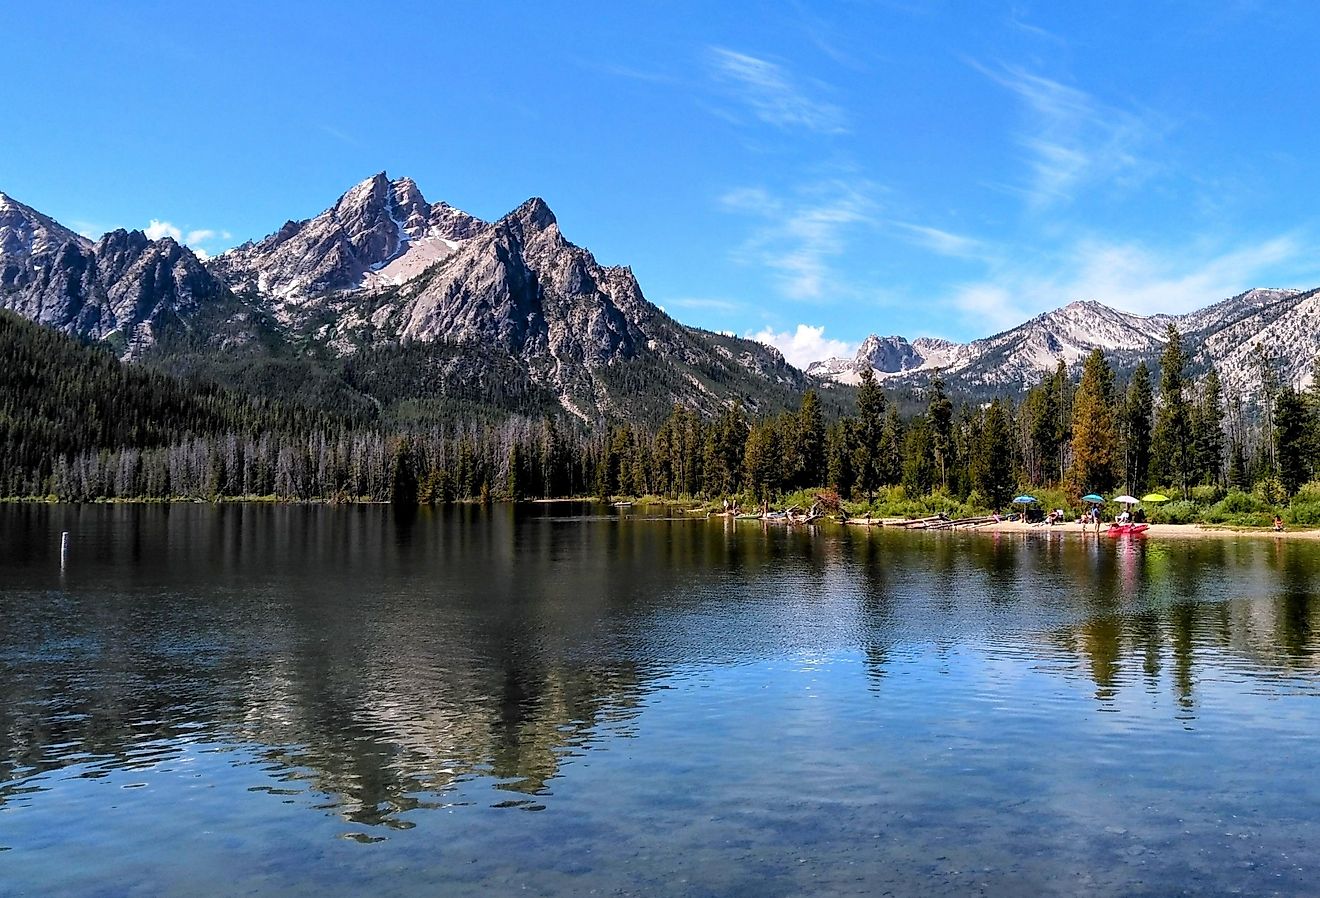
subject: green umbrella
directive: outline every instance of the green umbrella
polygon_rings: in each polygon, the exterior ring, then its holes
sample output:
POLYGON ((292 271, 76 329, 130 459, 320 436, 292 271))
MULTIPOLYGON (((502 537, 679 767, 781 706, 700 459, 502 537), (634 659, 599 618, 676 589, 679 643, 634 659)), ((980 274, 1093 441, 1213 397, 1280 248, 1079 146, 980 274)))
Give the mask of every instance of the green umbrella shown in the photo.
POLYGON ((1141 501, 1151 503, 1157 503, 1170 501, 1169 497, 1158 493, 1149 493, 1142 497, 1141 501))

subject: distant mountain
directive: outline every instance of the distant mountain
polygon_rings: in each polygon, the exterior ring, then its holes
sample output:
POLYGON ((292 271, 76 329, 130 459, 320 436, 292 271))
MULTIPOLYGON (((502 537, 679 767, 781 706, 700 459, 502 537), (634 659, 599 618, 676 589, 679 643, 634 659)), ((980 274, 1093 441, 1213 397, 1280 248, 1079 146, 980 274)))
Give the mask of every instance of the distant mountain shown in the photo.
POLYGON ((109 341, 126 358, 140 358, 163 339, 191 336, 223 346, 233 339, 250 340, 250 311, 188 249, 169 238, 152 241, 140 231, 114 230, 93 243, 26 205, 0 193, 0 306, 34 321, 91 341, 109 341), (206 324, 202 335, 193 334, 193 321, 206 324), (221 320, 231 320, 238 327, 221 327, 221 320))
POLYGON ((67 243, 74 243, 90 249, 92 241, 77 234, 50 218, 0 192, 0 259, 4 259, 6 267, 0 275, 0 285, 7 287, 16 281, 24 259, 50 257, 67 243))
POLYGON ((312 219, 288 222, 275 233, 256 243, 246 243, 217 257, 209 267, 237 291, 266 295, 282 320, 288 320, 300 303, 338 291, 368 289, 401 284, 452 253, 462 242, 484 229, 487 224, 442 202, 430 205, 410 178, 391 180, 382 172, 351 188, 331 207, 312 219))
POLYGON ((0 225, 0 306, 89 341, 108 341, 121 356, 268 395, 290 390, 315 403, 323 393, 351 406, 360 400, 390 410, 477 408, 496 413, 563 411, 585 422, 658 418, 677 402, 710 414, 737 400, 756 412, 794 406, 810 381, 774 348, 681 325, 647 300, 629 268, 600 265, 590 252, 567 241, 545 201, 535 197, 493 224, 441 202, 427 202, 413 181, 380 173, 354 186, 325 211, 204 262, 173 240, 150 241, 140 232, 115 231, 93 244, 36 211, 5 198, 0 225))
POLYGON ((857 383, 862 371, 869 367, 878 374, 889 375, 943 366, 951 359, 959 344, 932 338, 919 338, 911 343, 901 336, 880 337, 871 335, 863 342, 856 355, 850 359, 836 357, 812 363, 806 370, 809 375, 845 383, 857 383))
POLYGON ((938 369, 952 389, 978 395, 1003 391, 1015 392, 1037 382, 1061 360, 1073 369, 1095 348, 1103 350, 1115 367, 1125 371, 1143 359, 1154 366, 1164 347, 1168 324, 1175 324, 1184 339, 1195 367, 1216 366, 1228 390, 1249 391, 1260 381, 1255 346, 1263 346, 1283 382, 1305 383, 1320 347, 1320 291, 1254 289, 1189 314, 1142 316, 1126 313, 1094 301, 1076 302, 1040 315, 1008 331, 965 344, 922 338, 910 343, 902 337, 869 337, 853 359, 827 359, 808 366, 807 373, 834 382, 855 383, 863 370, 870 366, 879 378, 897 386, 919 386, 938 369))

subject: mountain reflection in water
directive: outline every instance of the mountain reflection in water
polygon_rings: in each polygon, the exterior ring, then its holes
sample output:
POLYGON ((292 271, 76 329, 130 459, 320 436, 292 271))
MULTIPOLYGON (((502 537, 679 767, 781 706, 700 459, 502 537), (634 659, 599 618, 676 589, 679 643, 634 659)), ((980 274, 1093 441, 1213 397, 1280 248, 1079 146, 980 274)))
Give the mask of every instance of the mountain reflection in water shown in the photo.
MULTIPOLYGON (((855 803, 859 789, 911 823, 883 857, 899 871, 943 837, 914 827, 927 812, 964 832, 1025 814, 1070 814, 1041 795, 1090 794, 1104 818, 1102 784, 1164 808, 1179 763, 1249 765, 1263 752, 1308 751, 1315 724, 1318 545, 1258 539, 1127 542, 1065 535, 924 534, 768 528, 754 522, 663 520, 587 506, 421 508, 204 506, 8 506, 0 510, 0 845, 0 859, 28 857, 27 876, 60 851, 31 833, 126 795, 90 792, 96 779, 149 791, 190 770, 220 795, 259 794, 264 803, 235 805, 277 838, 302 821, 330 820, 336 834, 368 843, 516 807, 587 826, 577 803, 590 795, 599 812, 643 840, 646 816, 751 814, 727 858, 734 867, 757 855, 758 883, 771 874, 757 842, 794 844, 793 827, 833 817, 841 837, 869 840, 882 827, 855 803), (960 797, 958 783, 984 791, 979 810, 960 797), (1114 763, 1139 784, 1125 787, 1103 773, 1114 763), (59 564, 60 531, 74 535, 66 567, 59 564)), ((1045 881, 1034 867, 1005 879, 1010 864, 987 843, 964 867, 995 857, 990 890, 1045 881)), ((1284 772, 1243 786, 1250 806, 1262 809, 1298 786, 1284 772)), ((1061 868, 1078 862, 1023 819, 1020 852, 1057 849, 1061 868)), ((604 866, 615 836, 593 830, 578 837, 604 866)), ((627 856, 640 864, 666 849, 642 841, 627 856)), ((139 821, 168 812, 143 796, 139 821)), ((834 847, 797 845, 803 862, 834 847)), ((1298 836, 1319 831, 1310 818, 1292 821, 1298 836)), ((1131 878, 1091 881, 1125 891, 1131 878)), ((489 833, 472 847, 498 853, 489 833)))

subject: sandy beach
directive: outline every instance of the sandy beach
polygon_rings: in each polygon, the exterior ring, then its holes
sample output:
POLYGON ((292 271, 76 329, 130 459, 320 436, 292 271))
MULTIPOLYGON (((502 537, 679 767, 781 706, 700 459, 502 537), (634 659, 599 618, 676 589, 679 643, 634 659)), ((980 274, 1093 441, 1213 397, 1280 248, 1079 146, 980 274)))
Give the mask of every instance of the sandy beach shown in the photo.
MULTIPOLYGON (((1259 528, 1239 528, 1193 524, 1180 525, 1170 524, 1152 524, 1139 538, 1226 538, 1249 537, 1259 538, 1316 540, 1320 539, 1320 529, 1291 529, 1280 532, 1259 528)), ((1076 522, 1053 525, 1006 522, 971 528, 981 532, 1043 534, 1070 534, 1076 536, 1095 536, 1094 526, 1084 526, 1076 522)), ((1107 538, 1107 525, 1102 524, 1099 536, 1107 538)))

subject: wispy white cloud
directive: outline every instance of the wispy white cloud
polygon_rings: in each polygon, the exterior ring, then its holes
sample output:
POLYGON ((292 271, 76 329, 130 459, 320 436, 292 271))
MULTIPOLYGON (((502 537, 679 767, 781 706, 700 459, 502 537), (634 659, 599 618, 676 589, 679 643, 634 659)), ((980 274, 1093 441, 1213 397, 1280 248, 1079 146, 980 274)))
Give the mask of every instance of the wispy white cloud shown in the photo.
POLYGON ((768 327, 758 332, 747 334, 748 338, 777 348, 792 365, 803 368, 815 361, 838 356, 854 356, 857 347, 845 341, 824 337, 824 326, 815 326, 799 323, 793 331, 777 332, 768 327))
POLYGON ((1138 183, 1146 178, 1155 166, 1144 154, 1162 130, 1159 122, 1148 112, 1120 108, 1103 102, 1083 90, 1014 66, 990 67, 974 61, 968 61, 977 70, 1018 97, 1025 109, 1025 126, 1016 138, 1024 151, 1030 177, 1020 189, 1035 208, 1070 201, 1078 191, 1093 184, 1121 185, 1138 183))
POLYGON ((182 242, 182 230, 168 221, 162 221, 153 218, 143 231, 149 240, 158 240, 168 237, 178 242, 182 242))
POLYGON ((683 297, 679 298, 666 300, 663 305, 686 309, 703 310, 730 313, 741 311, 747 307, 744 303, 733 300, 717 298, 693 297, 683 297))
POLYGON ((76 219, 67 223, 77 234, 90 240, 97 240, 101 236, 106 233, 109 229, 98 223, 80 219, 76 219))
POLYGON ((583 59, 578 62, 585 67, 614 76, 655 85, 682 85, 682 79, 666 72, 648 69, 644 69, 617 63, 603 63, 590 59, 583 59))
MULTIPOLYGON (((718 82, 728 89, 733 97, 762 122, 786 129, 800 129, 829 134, 844 133, 848 130, 846 116, 839 106, 814 96, 779 63, 721 47, 710 47, 708 51, 710 66, 718 82)), ((816 90, 822 89, 823 85, 813 84, 816 90)))
POLYGON ((833 260, 845 252, 851 230, 859 226, 875 224, 876 203, 870 198, 870 184, 833 180, 810 185, 789 196, 777 196, 762 188, 742 188, 726 193, 719 202, 726 211, 749 215, 760 222, 735 255, 739 261, 764 267, 775 275, 780 292, 789 299, 822 301, 851 291, 845 281, 834 269, 833 260))
POLYGON ((1053 32, 1027 21, 1023 18, 1024 10, 1013 8, 1009 14, 1009 24, 1019 31, 1032 37, 1050 42, 1059 46, 1066 46, 1067 42, 1064 38, 1053 32))
POLYGON ((981 258, 985 252, 985 245, 978 239, 933 227, 898 221, 890 221, 889 225, 899 230, 908 239, 917 245, 927 249, 940 255, 958 258, 981 258))
POLYGON ((157 240, 168 237, 191 248, 198 255, 204 259, 209 257, 209 251, 203 244, 217 240, 229 240, 232 236, 229 231, 210 229, 194 229, 186 231, 167 220, 161 220, 153 218, 143 232, 148 239, 157 240))
POLYGON ((362 144, 355 135, 329 124, 325 123, 318 123, 315 127, 323 133, 345 144, 352 146, 359 146, 362 144))

